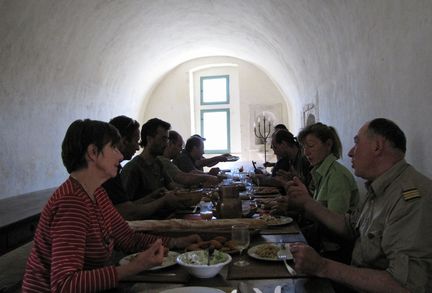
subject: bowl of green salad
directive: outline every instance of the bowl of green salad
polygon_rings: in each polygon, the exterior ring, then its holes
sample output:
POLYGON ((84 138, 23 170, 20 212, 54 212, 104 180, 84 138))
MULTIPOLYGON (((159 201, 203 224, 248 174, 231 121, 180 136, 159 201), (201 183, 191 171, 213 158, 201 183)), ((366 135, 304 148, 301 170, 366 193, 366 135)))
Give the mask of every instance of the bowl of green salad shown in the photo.
POLYGON ((213 253, 210 258, 210 265, 208 265, 208 250, 200 250, 196 251, 192 251, 188 252, 182 254, 177 257, 177 263, 183 267, 192 275, 198 278, 211 278, 217 275, 226 264, 230 263, 232 259, 230 255, 226 253, 216 250, 213 253))

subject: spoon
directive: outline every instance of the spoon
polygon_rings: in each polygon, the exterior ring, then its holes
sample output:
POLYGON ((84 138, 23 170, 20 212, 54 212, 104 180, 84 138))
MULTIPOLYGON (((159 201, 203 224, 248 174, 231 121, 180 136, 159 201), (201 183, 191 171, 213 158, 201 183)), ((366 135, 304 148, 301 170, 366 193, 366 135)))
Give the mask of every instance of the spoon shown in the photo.
POLYGON ((210 245, 208 249, 208 261, 207 265, 209 266, 210 265, 210 261, 211 257, 213 254, 215 249, 213 245, 210 245))

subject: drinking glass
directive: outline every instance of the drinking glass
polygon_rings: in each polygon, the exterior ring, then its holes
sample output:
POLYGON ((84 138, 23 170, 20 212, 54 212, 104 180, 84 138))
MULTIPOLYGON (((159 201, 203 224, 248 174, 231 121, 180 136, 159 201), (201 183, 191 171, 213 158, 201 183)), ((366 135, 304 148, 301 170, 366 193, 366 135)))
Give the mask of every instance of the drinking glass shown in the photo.
POLYGON ((232 227, 232 232, 231 239, 234 243, 235 247, 239 250, 240 254, 240 260, 236 261, 234 264, 235 266, 239 266, 241 267, 249 265, 248 261, 242 259, 242 251, 248 247, 250 243, 250 239, 249 228, 247 225, 235 225, 233 226, 232 227))
POLYGON ((209 198, 208 200, 200 202, 200 213, 201 219, 208 221, 212 219, 213 215, 213 205, 209 198))

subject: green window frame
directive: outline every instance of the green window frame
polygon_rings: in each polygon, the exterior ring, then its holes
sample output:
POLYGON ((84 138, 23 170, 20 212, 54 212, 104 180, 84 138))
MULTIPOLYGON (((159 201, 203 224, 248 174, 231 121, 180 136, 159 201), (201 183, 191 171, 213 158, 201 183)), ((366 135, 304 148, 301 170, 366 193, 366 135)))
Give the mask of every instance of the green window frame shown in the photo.
POLYGON ((229 97, 230 88, 229 75, 218 75, 214 76, 201 76, 200 79, 200 104, 203 105, 210 105, 229 104, 230 102, 230 95, 229 97), (220 97, 224 99, 223 100, 214 102, 208 102, 204 101, 205 88, 205 82, 208 81, 212 80, 216 80, 217 79, 224 79, 225 81, 225 97, 220 97))
POLYGON ((230 109, 228 108, 225 108, 221 109, 204 109, 200 110, 201 128, 201 136, 207 139, 207 140, 211 139, 212 135, 210 133, 206 133, 205 131, 206 127, 204 117, 206 113, 212 113, 217 112, 226 113, 226 132, 227 138, 226 136, 227 147, 224 149, 208 149, 206 144, 205 152, 208 154, 217 154, 230 153, 231 151, 230 146, 231 148, 231 144, 230 137, 231 139, 230 130, 230 109))

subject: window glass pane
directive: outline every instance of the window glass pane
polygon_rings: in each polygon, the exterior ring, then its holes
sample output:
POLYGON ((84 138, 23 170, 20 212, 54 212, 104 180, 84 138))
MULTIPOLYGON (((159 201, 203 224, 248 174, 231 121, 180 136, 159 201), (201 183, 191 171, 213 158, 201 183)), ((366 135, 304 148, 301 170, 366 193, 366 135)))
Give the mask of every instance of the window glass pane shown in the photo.
POLYGON ((209 111, 202 110, 202 135, 206 138, 205 145, 205 150, 207 153, 216 152, 229 152, 229 124, 229 109, 225 109, 221 110, 209 111))
POLYGON ((223 103, 228 103, 228 76, 216 76, 212 77, 201 77, 201 86, 202 86, 201 90, 202 104, 223 103))

